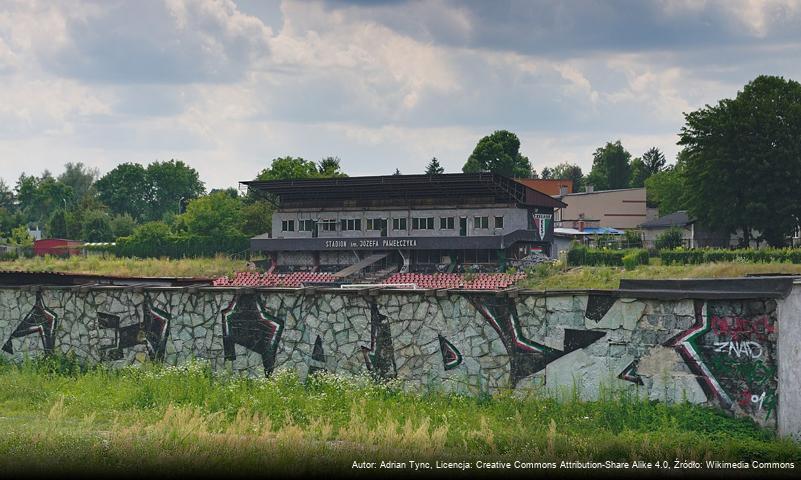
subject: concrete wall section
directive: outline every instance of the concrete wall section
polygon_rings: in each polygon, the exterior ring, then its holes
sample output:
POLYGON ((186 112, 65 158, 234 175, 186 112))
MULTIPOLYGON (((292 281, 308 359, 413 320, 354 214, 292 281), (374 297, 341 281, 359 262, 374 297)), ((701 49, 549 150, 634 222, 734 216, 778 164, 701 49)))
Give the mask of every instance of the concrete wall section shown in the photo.
POLYGON ((476 292, 450 292, 444 296, 422 291, 379 291, 374 295, 328 290, 305 294, 298 290, 260 290, 205 288, 44 287, 39 289, 0 287, 0 339, 3 355, 17 359, 32 355, 72 352, 90 361, 124 365, 153 361, 177 364, 194 357, 209 359, 214 368, 229 368, 251 375, 268 375, 276 368, 290 368, 303 376, 318 370, 351 373, 369 372, 379 378, 399 378, 410 390, 431 387, 465 393, 539 390, 550 393, 577 391, 585 399, 597 398, 603 388, 631 390, 652 399, 713 405, 767 426, 788 433, 799 433, 799 356, 801 293, 796 289, 788 300, 769 298, 698 300, 660 300, 643 295, 624 298, 614 292, 549 294, 521 292, 515 297, 476 292))
POLYGON ((801 441, 801 285, 796 284, 791 293, 779 304, 778 315, 781 331, 779 336, 777 349, 780 360, 778 368, 778 374, 779 392, 778 399, 780 407, 778 418, 778 430, 781 436, 793 436, 796 440, 801 441))

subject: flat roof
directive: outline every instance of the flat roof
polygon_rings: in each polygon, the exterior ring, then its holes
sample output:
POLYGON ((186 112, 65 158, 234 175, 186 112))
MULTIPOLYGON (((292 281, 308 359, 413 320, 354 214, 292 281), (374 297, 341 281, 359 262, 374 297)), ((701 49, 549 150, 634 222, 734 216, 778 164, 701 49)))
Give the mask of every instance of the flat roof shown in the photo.
POLYGON ((315 179, 273 180, 265 181, 257 180, 240 182, 249 188, 278 196, 281 204, 302 203, 328 205, 339 202, 395 200, 415 203, 421 200, 430 200, 449 201, 461 204, 467 204, 491 201, 499 203, 516 203, 527 206, 555 208, 565 208, 566 204, 550 196, 507 177, 487 172, 466 174, 410 175, 369 176, 315 179))

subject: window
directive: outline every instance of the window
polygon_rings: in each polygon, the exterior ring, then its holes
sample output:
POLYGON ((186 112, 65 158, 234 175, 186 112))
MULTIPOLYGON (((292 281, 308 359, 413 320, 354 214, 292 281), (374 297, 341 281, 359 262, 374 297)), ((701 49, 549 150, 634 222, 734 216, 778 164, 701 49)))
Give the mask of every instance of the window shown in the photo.
POLYGON ((315 220, 300 220, 299 222, 298 231, 305 232, 310 232, 314 231, 315 220))
POLYGON ((486 216, 481 217, 477 216, 475 217, 474 218, 474 228, 477 229, 488 229, 489 227, 488 217, 486 216))
POLYGON ((494 223, 494 228, 499 229, 503 229, 504 227, 504 217, 502 216, 495 216, 494 223))
POLYGON ((440 229, 447 230, 445 229, 450 230, 454 229, 454 217, 441 217, 440 220, 440 229))
POLYGON ((383 229, 386 224, 386 219, 376 218, 374 219, 367 219, 367 230, 377 231, 383 229))
POLYGON ((434 217, 413 217, 412 220, 412 230, 434 230, 434 217))
POLYGON ((407 219, 405 218, 393 218, 393 230, 406 230, 407 228, 407 219))
POLYGON ((341 219, 341 231, 362 231, 361 224, 361 219, 341 219))
POLYGON ((295 230, 295 224, 294 220, 283 220, 282 223, 282 231, 287 232, 291 232, 295 230))
POLYGON ((320 223, 322 231, 328 232, 332 232, 336 231, 336 221, 332 219, 325 219, 320 221, 320 223))

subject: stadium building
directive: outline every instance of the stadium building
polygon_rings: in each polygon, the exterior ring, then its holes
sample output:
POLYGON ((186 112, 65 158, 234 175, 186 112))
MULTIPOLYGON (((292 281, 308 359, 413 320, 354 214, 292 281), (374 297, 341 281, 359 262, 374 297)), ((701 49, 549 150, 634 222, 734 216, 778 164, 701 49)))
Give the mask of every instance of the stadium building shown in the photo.
POLYGON ((458 272, 470 270, 494 271, 501 270, 533 254, 551 255, 555 209, 566 207, 563 202, 513 179, 490 173, 471 174, 404 175, 242 182, 252 191, 260 192, 275 204, 271 234, 266 233, 251 239, 251 250, 265 253, 271 260, 270 271, 298 271, 337 272, 337 276, 350 276, 359 272, 388 273, 395 272, 458 272))

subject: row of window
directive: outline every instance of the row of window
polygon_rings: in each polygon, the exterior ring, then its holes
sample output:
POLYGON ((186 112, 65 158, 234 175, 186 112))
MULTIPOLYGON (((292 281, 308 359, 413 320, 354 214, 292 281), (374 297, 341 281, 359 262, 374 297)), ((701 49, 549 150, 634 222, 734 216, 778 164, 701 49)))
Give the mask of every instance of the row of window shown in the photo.
MULTIPOLYGON (((331 219, 317 220, 299 220, 298 231, 305 232, 310 232, 314 230, 315 224, 319 225, 320 231, 329 232, 336 231, 336 220, 331 219)), ((412 230, 434 230, 434 217, 413 217, 411 223, 412 230)), ((340 219, 340 231, 362 231, 362 219, 340 219)), ((387 226, 387 219, 371 218, 366 221, 368 231, 376 231, 385 230, 387 226)), ((439 217, 440 230, 455 230, 455 217, 439 217)), ((489 229, 489 216, 474 216, 473 225, 475 229, 489 229)), ((398 231, 407 231, 407 217, 392 218, 392 229, 398 231)), ((282 232, 295 232, 295 220, 282 220, 282 232)), ((504 228, 504 216, 494 216, 494 229, 500 229, 504 228)))

